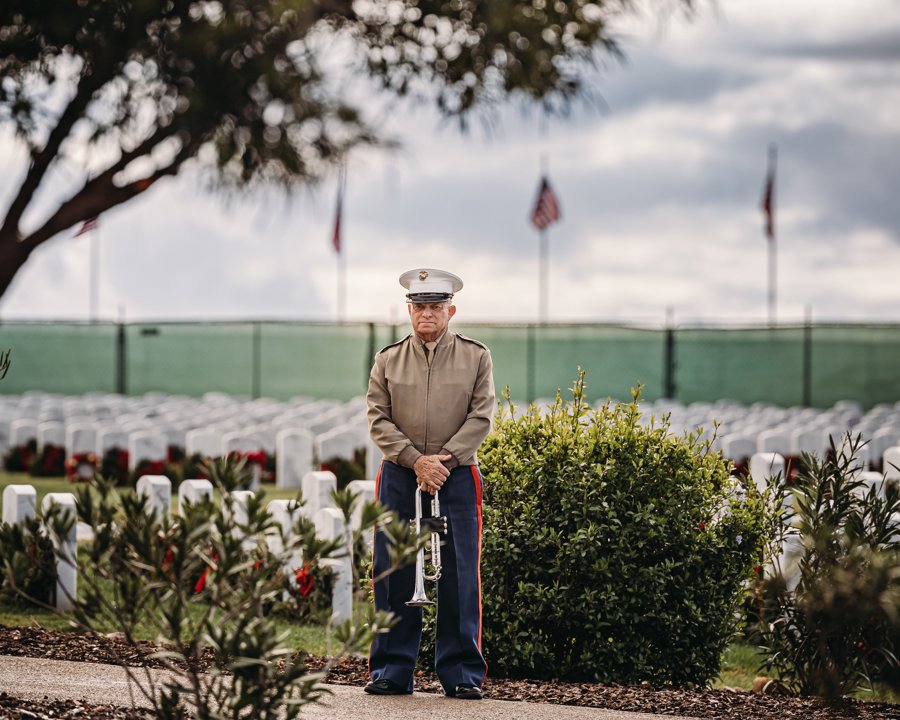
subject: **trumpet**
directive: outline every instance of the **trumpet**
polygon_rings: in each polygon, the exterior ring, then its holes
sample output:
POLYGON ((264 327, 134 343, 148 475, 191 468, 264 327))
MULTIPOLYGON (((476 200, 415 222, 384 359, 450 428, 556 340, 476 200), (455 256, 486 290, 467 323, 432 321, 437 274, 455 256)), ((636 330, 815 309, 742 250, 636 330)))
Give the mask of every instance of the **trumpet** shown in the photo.
POLYGON ((440 506, 437 490, 433 496, 431 502, 432 517, 422 518, 422 491, 418 487, 415 495, 416 511, 415 519, 410 521, 415 528, 417 536, 421 533, 422 527, 431 528, 431 560, 433 568, 433 575, 428 575, 425 571, 425 554, 424 547, 420 547, 417 554, 415 573, 415 582, 413 596, 405 605, 416 607, 435 604, 428 599, 425 589, 425 581, 437 583, 441 576, 441 564, 440 535, 447 535, 448 522, 446 516, 440 516, 440 506))

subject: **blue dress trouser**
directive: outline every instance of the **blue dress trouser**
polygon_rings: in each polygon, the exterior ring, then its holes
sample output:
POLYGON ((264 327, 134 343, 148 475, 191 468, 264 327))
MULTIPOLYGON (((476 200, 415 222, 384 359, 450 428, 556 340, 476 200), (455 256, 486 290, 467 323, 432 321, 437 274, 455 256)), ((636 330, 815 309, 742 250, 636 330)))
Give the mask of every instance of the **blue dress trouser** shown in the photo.
MULTIPOLYGON (((437 583, 437 623, 435 658, 436 673, 446 692, 451 693, 457 685, 482 686, 487 668, 481 649, 481 589, 480 574, 482 479, 477 466, 454 467, 439 492, 440 513, 448 518, 448 532, 441 547, 442 574, 437 583)), ((387 633, 377 635, 370 649, 369 669, 372 680, 387 679, 412 693, 414 673, 422 632, 423 611, 421 607, 409 607, 405 603, 412 598, 415 579, 415 565, 411 564, 379 580, 373 588, 376 610, 391 610, 398 618, 398 623, 387 633)), ((376 498, 387 508, 396 512, 402 520, 415 518, 415 471, 384 460, 376 484, 376 498)), ((382 533, 375 533, 373 576, 377 577, 390 567, 387 541, 382 533)), ((423 493, 423 517, 431 514, 431 495, 423 493)), ((434 583, 426 583, 426 591, 434 598, 434 583)))

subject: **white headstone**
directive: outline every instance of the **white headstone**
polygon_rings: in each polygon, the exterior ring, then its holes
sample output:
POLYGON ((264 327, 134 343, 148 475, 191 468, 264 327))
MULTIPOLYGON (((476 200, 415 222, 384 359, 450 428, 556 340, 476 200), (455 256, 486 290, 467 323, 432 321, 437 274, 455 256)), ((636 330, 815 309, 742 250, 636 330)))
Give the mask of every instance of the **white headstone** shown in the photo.
POLYGON ((186 503, 196 503, 205 498, 212 499, 213 489, 211 482, 205 479, 188 479, 181 482, 179 486, 179 513, 183 514, 186 503))
POLYGON ((357 449, 366 447, 367 434, 356 425, 342 425, 316 436, 314 449, 316 457, 320 463, 336 458, 352 460, 357 449))
POLYGON ((188 457, 198 454, 205 458, 209 458, 220 457, 223 453, 222 433, 214 429, 208 428, 202 428, 188 431, 185 438, 185 450, 188 457))
POLYGON ((366 478, 373 481, 377 479, 383 459, 383 454, 381 450, 371 438, 367 436, 366 449, 366 478))
POLYGON ((170 512, 172 487, 170 478, 160 475, 144 475, 137 480, 136 487, 137 494, 146 496, 149 500, 148 509, 160 520, 168 517, 170 512))
POLYGON ((25 418, 21 418, 10 422, 9 442, 10 446, 15 447, 21 446, 26 444, 32 440, 37 440, 38 433, 36 420, 25 418))
POLYGON ((95 453, 97 445, 97 426, 92 423, 70 423, 66 425, 65 447, 67 457, 83 453, 95 453))
MULTIPOLYGON (((349 555, 346 557, 322 560, 322 564, 331 567, 334 574, 334 581, 332 599, 332 618, 336 623, 352 619, 353 584, 352 571, 349 555)), ((342 514, 338 509, 325 507, 317 511, 314 517, 317 536, 325 540, 343 539, 345 527, 342 514)))
POLYGON ((4 454, 10 446, 10 426, 13 420, 10 417, 0 416, 0 454, 4 454))
POLYGON ((53 445, 59 447, 64 447, 65 441, 65 427, 62 422, 54 421, 40 422, 37 428, 37 442, 38 452, 48 445, 53 445))
POLYGON ((870 454, 871 460, 883 459, 884 454, 887 449, 896 445, 900 445, 900 427, 891 425, 877 429, 873 433, 869 444, 870 454))
POLYGON ((11 525, 20 523, 26 519, 34 517, 36 505, 36 491, 33 486, 24 484, 12 484, 3 489, 2 521, 11 525))
POLYGON ((162 423, 157 426, 157 430, 165 439, 167 446, 179 447, 183 449, 185 445, 186 430, 176 425, 162 423))
MULTIPOLYGON (((870 448, 868 444, 861 444, 856 449, 852 461, 849 465, 849 469, 857 473, 867 470, 870 464, 870 448)), ((844 455, 849 458, 852 452, 850 435, 844 434, 840 443, 837 447, 838 456, 844 455)))
POLYGON ((70 516, 72 520, 71 528, 66 537, 53 539, 54 546, 57 554, 56 563, 57 570, 56 609, 62 611, 71 611, 74 606, 74 600, 77 596, 77 581, 76 526, 77 516, 75 496, 70 493, 47 493, 42 500, 42 512, 46 514, 52 506, 56 505, 62 509, 62 517, 70 516))
POLYGON ((277 434, 276 467, 276 488, 301 488, 304 475, 313 470, 313 435, 307 431, 299 429, 285 429, 277 434))
POLYGON ((789 433, 785 430, 780 428, 767 430, 760 432, 757 438, 757 451, 763 453, 778 453, 782 455, 790 455, 791 451, 791 442, 789 433))
POLYGON ((221 440, 223 454, 227 454, 233 452, 241 453, 256 452, 263 449, 262 444, 258 438, 253 434, 243 430, 239 430, 223 434, 221 440))
POLYGON ((302 485, 302 494, 305 501, 303 512, 306 517, 313 519, 318 511, 332 506, 331 492, 336 489, 336 476, 331 471, 315 471, 307 473, 303 478, 302 485))
POLYGON ((885 493, 885 479, 882 473, 871 471, 859 472, 857 478, 862 484, 856 493, 860 496, 867 495, 871 487, 875 486, 877 494, 884 498, 885 493))
POLYGON ((785 468, 785 459, 780 453, 755 453, 750 460, 749 469, 751 478, 753 479, 758 489, 763 490, 766 488, 768 479, 779 475, 784 476, 785 468))
POLYGON ((97 444, 96 453, 100 459, 112 448, 118 448, 122 450, 128 450, 128 435, 117 427, 105 427, 98 430, 97 437, 97 444))
POLYGON ((756 452, 757 443, 756 436, 742 433, 735 433, 723 437, 721 445, 724 456, 736 462, 741 462, 756 452))
POLYGON ((238 490, 230 493, 230 503, 223 497, 223 510, 228 514, 235 525, 234 532, 235 537, 242 540, 242 545, 245 550, 249 550, 255 547, 255 541, 252 537, 247 537, 245 531, 238 526, 247 524, 249 517, 248 507, 251 500, 254 496, 254 492, 247 490, 238 490))
POLYGON ((375 501, 376 484, 375 480, 354 480, 347 484, 347 490, 355 494, 359 494, 359 500, 351 517, 351 528, 355 532, 360 529, 363 504, 375 501))
POLYGON ((883 471, 886 479, 895 480, 900 480, 900 446, 889 447, 884 453, 883 458, 883 471))
POLYGON ((814 425, 802 427, 792 432, 791 437, 791 454, 795 456, 805 453, 816 455, 820 459, 824 458, 830 446, 830 438, 834 438, 836 445, 839 445, 841 429, 836 426, 828 425, 814 425))
POLYGON ((325 540, 343 539, 344 535, 345 524, 344 523, 343 514, 338 509, 331 507, 325 507, 318 510, 313 517, 317 536, 325 540))
POLYGON ((146 460, 162 462, 166 460, 168 447, 164 436, 158 432, 142 431, 130 433, 128 441, 129 459, 129 469, 134 470, 140 461, 146 460))
POLYGON ((271 455, 275 454, 277 443, 277 435, 280 428, 269 424, 263 423, 246 429, 254 438, 260 449, 271 455))
MULTIPOLYGON (((267 505, 267 509, 279 527, 280 533, 272 533, 267 536, 267 542, 271 551, 276 554, 280 554, 284 549, 282 538, 289 540, 293 535, 294 524, 300 515, 300 510, 294 501, 285 499, 273 499, 267 505)), ((298 554, 297 558, 291 563, 291 567, 285 570, 291 570, 300 566, 301 559, 298 554)))

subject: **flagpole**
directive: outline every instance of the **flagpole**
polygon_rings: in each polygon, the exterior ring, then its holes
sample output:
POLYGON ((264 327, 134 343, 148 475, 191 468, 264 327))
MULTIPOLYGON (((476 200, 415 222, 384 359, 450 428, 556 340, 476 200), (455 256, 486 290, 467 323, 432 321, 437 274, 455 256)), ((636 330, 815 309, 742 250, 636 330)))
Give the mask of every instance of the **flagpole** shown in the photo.
POLYGON ((89 284, 89 311, 90 321, 95 324, 98 320, 99 292, 99 267, 100 263, 99 250, 99 226, 97 226, 90 232, 90 261, 89 284))
POLYGON ((99 294, 97 290, 97 277, 100 273, 100 251, 96 227, 91 234, 91 241, 90 257, 91 269, 89 275, 88 286, 89 299, 88 302, 91 322, 97 322, 97 307, 99 294))
POLYGON ((769 264, 768 272, 769 280, 768 300, 769 312, 769 326, 775 326, 777 317, 776 300, 777 268, 776 238, 773 234, 769 241, 769 264))
POLYGON ((337 304, 338 323, 343 323, 345 319, 346 295, 346 264, 342 247, 338 252, 338 266, 337 289, 337 295, 338 297, 337 304))
POLYGON ((337 320, 339 324, 345 322, 346 304, 346 262, 344 254, 344 243, 342 239, 342 226, 343 202, 346 185, 346 161, 341 166, 339 173, 338 188, 332 243, 337 256, 337 281, 336 294, 337 320))
MULTIPOLYGON (((770 229, 768 247, 768 294, 769 326, 775 326, 777 318, 777 241, 774 226, 774 221, 770 220, 770 229)), ((773 179, 770 191, 774 197, 774 179, 776 169, 777 153, 777 147, 775 143, 771 143, 769 147, 769 177, 773 179)), ((770 196, 770 215, 774 213, 774 198, 770 196)))
POLYGON ((548 282, 549 278, 548 269, 548 248, 547 231, 544 227, 539 234, 539 324, 546 324, 548 317, 548 282))
MULTIPOLYGON (((546 324, 548 320, 549 286, 549 256, 547 232, 546 224, 539 232, 539 303, 538 314, 539 324, 546 324)), ((542 178, 546 178, 548 171, 548 164, 547 151, 541 153, 540 162, 540 173, 542 178)), ((547 129, 547 122, 546 117, 542 115, 541 133, 543 140, 546 141, 547 129)))

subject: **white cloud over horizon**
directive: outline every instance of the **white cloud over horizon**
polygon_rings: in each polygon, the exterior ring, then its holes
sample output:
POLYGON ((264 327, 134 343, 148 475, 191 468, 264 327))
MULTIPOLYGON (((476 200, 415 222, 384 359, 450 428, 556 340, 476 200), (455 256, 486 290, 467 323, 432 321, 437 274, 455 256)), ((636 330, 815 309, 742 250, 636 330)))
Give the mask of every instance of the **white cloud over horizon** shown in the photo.
MULTIPOLYGON (((405 317, 399 273, 418 264, 456 271, 467 283, 457 299, 460 321, 529 321, 537 316, 537 235, 527 220, 537 186, 542 154, 547 155, 551 180, 562 204, 563 220, 550 228, 550 321, 663 322, 670 307, 678 320, 760 322, 766 319, 766 246, 759 207, 769 141, 778 143, 777 215, 780 319, 799 322, 810 307, 815 319, 900 322, 900 131, 894 118, 900 105, 900 5, 886 0, 857 4, 805 0, 793 2, 722 0, 713 6, 702 4, 689 22, 677 14, 660 24, 646 14, 623 27, 624 64, 610 63, 593 75, 604 104, 576 108, 568 119, 548 119, 546 135, 539 132, 539 114, 512 107, 499 113, 496 132, 482 132, 477 119, 465 135, 427 110, 394 103, 382 131, 403 140, 403 148, 395 152, 366 150, 351 159, 343 225, 348 290, 346 320, 393 321, 405 317)), ((230 201, 206 193, 188 172, 101 217, 100 305, 102 318, 151 319, 281 318, 328 320, 336 318, 337 262, 329 243, 335 196, 334 180, 287 200, 276 192, 230 201)), ((37 250, 0 303, 0 319, 84 319, 88 315, 89 238, 72 239, 74 229, 37 250)), ((0 161, 19 170, 0 179, 0 199, 7 198, 23 170, 23 157, 0 135, 0 161)))

